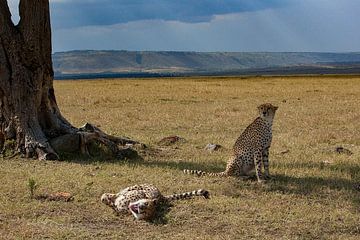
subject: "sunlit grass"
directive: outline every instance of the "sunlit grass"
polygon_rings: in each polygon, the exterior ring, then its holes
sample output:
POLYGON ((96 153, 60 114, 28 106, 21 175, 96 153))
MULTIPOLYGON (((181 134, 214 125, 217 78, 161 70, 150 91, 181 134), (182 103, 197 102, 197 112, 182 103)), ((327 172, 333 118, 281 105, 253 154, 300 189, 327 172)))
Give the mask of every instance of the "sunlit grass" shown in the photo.
POLYGON ((77 126, 90 122, 100 126, 106 132, 117 135, 125 135, 146 144, 156 150, 139 161, 118 161, 98 158, 88 159, 74 157, 55 162, 45 162, 23 159, 1 159, 0 179, 1 183, 0 206, 0 235, 5 239, 51 238, 56 239, 74 238, 81 239, 95 238, 136 239, 282 239, 357 239, 360 234, 360 194, 353 185, 360 182, 360 110, 360 77, 339 77, 276 77, 238 78, 234 77, 155 79, 126 79, 79 81, 55 81, 55 87, 58 103, 64 115, 77 126), (233 178, 225 179, 204 177, 200 178, 182 174, 182 168, 195 168, 211 171, 223 171, 233 143, 244 128, 256 117, 256 106, 265 102, 270 102, 279 106, 273 129, 273 142, 270 154, 270 170, 275 178, 266 185, 260 185, 253 181, 239 181, 233 178), (153 183, 165 194, 203 188, 209 189, 211 200, 197 199, 175 203, 160 224, 133 221, 131 216, 120 218, 98 200, 102 192, 116 192, 122 188, 137 183, 153 183), (43 202, 29 198, 28 179, 33 179, 38 185, 36 193, 62 191, 72 192, 75 199, 72 203, 43 202), (156 145, 160 139, 171 134, 186 138, 186 142, 167 147, 156 145), (209 143, 216 143, 226 147, 222 151, 210 153, 203 149, 209 143), (337 154, 334 150, 338 145, 353 151, 352 155, 337 154))

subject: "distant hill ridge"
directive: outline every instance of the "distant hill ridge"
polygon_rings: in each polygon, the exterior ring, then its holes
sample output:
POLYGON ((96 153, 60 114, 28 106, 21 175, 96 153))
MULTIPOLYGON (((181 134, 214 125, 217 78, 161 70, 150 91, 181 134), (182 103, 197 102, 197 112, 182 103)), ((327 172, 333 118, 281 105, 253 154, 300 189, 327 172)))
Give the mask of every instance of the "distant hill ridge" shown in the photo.
POLYGON ((344 69, 352 69, 352 72, 357 72, 360 67, 360 52, 348 53, 292 52, 188 52, 166 51, 105 51, 85 50, 81 51, 58 52, 53 54, 53 61, 55 77, 61 78, 66 76, 103 75, 114 75, 121 74, 125 76, 134 74, 141 75, 174 75, 224 73, 239 73, 264 72, 277 69, 277 71, 303 69, 306 73, 306 69, 325 69, 329 70, 344 69))

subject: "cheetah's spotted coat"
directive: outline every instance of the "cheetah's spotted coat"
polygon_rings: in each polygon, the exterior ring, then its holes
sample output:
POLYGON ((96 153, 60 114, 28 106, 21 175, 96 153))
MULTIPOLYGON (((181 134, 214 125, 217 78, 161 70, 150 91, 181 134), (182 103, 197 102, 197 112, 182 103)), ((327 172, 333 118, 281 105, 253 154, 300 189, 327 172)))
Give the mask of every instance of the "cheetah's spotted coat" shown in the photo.
POLYGON ((144 219, 151 219, 156 212, 157 205, 166 202, 183 199, 187 199, 193 196, 202 196, 209 199, 209 192, 205 190, 201 189, 191 192, 185 192, 185 193, 163 196, 158 189, 158 188, 151 184, 141 184, 128 187, 116 194, 108 193, 104 193, 101 197, 101 201, 107 205, 113 208, 117 213, 124 214, 131 212, 137 220, 144 219))
POLYGON ((264 178, 266 179, 270 178, 268 157, 272 139, 272 125, 275 114, 275 112, 279 108, 268 103, 258 106, 259 115, 243 132, 236 141, 233 147, 233 155, 228 162, 225 171, 218 173, 209 173, 199 170, 189 170, 185 169, 184 172, 190 174, 217 176, 227 176, 246 177, 255 168, 257 178, 259 182, 263 181, 263 175, 261 171, 263 164, 264 166, 264 178))

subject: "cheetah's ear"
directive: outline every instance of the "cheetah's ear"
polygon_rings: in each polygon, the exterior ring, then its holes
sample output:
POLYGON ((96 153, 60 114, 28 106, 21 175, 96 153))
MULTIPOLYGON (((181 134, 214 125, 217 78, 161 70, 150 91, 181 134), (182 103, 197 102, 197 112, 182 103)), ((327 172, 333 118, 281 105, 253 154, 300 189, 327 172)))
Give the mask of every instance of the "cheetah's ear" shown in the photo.
POLYGON ((274 107, 275 112, 278 108, 278 106, 274 106, 274 107))

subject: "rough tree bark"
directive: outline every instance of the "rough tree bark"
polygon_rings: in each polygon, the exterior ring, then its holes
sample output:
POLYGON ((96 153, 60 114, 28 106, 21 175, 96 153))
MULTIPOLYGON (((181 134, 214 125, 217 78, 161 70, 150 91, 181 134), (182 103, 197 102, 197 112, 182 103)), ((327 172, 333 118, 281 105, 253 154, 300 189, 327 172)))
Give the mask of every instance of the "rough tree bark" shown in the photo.
POLYGON ((138 142, 127 139, 110 136, 104 133, 99 129, 89 124, 79 129, 71 125, 61 114, 56 101, 53 85, 53 72, 51 54, 51 31, 49 5, 49 0, 20 0, 19 9, 20 21, 17 26, 12 22, 7 0, 0 0, 0 148, 5 141, 11 139, 16 141, 16 149, 18 153, 23 154, 27 157, 37 157, 41 159, 54 160, 59 158, 57 151, 66 148, 66 146, 75 147, 80 151, 87 154, 87 142, 96 140, 106 145, 116 154, 119 150, 118 146, 129 143, 134 144, 138 142))

